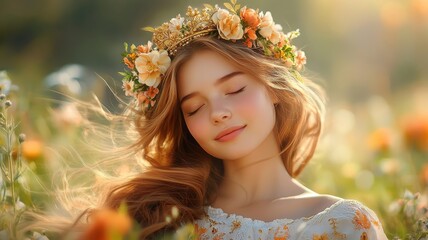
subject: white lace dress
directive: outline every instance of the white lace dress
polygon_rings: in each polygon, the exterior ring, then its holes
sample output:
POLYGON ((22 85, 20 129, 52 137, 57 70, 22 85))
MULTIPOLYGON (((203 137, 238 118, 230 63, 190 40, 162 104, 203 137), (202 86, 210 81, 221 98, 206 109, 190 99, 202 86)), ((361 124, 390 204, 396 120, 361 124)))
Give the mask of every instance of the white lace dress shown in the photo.
POLYGON ((238 240, 249 239, 268 239, 281 240, 302 239, 307 240, 347 239, 351 240, 368 239, 387 239, 384 233, 380 222, 376 215, 373 211, 357 201, 353 200, 340 200, 325 210, 311 217, 296 219, 279 219, 268 222, 253 219, 233 214, 228 214, 218 208, 206 207, 206 215, 204 218, 197 220, 194 224, 199 239, 229 240, 230 239, 238 240))

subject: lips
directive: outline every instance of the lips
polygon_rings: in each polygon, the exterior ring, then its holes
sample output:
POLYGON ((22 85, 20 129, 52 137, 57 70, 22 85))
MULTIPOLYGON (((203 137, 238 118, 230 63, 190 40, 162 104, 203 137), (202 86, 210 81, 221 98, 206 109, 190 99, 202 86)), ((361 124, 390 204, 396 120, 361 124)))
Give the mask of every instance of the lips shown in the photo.
POLYGON ((246 125, 242 126, 239 126, 231 127, 220 132, 215 138, 216 141, 226 141, 231 139, 229 138, 234 138, 240 131, 246 127, 246 125))

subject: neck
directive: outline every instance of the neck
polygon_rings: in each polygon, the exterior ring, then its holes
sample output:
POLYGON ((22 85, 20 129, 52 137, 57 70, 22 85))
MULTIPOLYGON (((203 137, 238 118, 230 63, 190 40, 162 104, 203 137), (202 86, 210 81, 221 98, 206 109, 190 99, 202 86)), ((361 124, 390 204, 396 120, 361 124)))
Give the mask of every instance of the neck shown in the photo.
POLYGON ((294 196, 302 194, 309 191, 301 185, 289 175, 282 161, 279 148, 277 144, 271 144, 276 141, 272 133, 272 136, 265 141, 267 141, 262 148, 240 159, 230 160, 223 160, 225 173, 224 179, 219 188, 219 199, 227 199, 228 204, 242 207, 256 203, 265 201, 269 201, 280 198, 294 196))

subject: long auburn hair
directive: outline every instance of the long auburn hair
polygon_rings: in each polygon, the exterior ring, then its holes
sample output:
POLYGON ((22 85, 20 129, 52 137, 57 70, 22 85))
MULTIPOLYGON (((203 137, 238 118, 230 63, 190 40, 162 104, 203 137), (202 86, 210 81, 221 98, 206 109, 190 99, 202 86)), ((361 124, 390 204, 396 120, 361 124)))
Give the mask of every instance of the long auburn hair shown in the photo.
MULTIPOLYGON (((130 156, 134 155, 144 160, 146 164, 137 174, 112 178, 105 178, 103 184, 98 185, 97 194, 91 195, 99 200, 84 212, 89 217, 95 209, 105 207, 117 209, 122 202, 126 203, 128 212, 142 227, 141 239, 151 238, 166 231, 174 230, 184 223, 191 222, 203 216, 205 206, 211 204, 215 199, 218 186, 223 176, 223 161, 208 154, 199 146, 186 127, 177 96, 177 77, 181 66, 200 50, 208 50, 216 52, 243 71, 254 76, 265 85, 267 90, 277 101, 275 108, 276 113, 275 134, 281 150, 280 154, 286 169, 291 177, 297 177, 314 154, 321 130, 324 112, 324 93, 320 87, 312 81, 299 75, 291 73, 281 60, 266 56, 258 49, 251 49, 239 42, 234 43, 209 36, 197 38, 182 48, 173 59, 159 86, 160 94, 156 106, 145 112, 127 111, 132 117, 132 127, 137 136, 130 146, 108 151, 109 156, 121 156, 111 161, 117 162, 129 161, 130 156), (179 217, 170 222, 166 220, 173 207, 179 208, 179 217)), ((46 228, 48 224, 40 225, 46 228)), ((125 118, 119 118, 121 122, 125 118)))
POLYGON ((203 207, 213 202, 216 195, 216 190, 223 174, 223 166, 221 160, 215 158, 208 154, 199 146, 186 127, 179 104, 177 93, 177 77, 181 66, 196 52, 205 49, 217 52, 239 68, 252 75, 265 84, 269 92, 277 100, 275 133, 281 148, 281 157, 290 176, 295 177, 300 173, 314 153, 321 130, 324 103, 323 94, 320 88, 308 79, 298 78, 287 69, 281 61, 267 57, 258 51, 249 48, 242 44, 229 42, 210 37, 201 37, 186 46, 176 55, 162 81, 160 97, 153 110, 141 114, 135 121, 136 128, 140 135, 139 139, 132 147, 136 149, 142 149, 143 158, 150 163, 150 167, 139 176, 112 189, 105 202, 106 206, 116 208, 123 200, 127 204, 131 215, 144 227, 143 237, 149 236, 163 229, 173 229, 181 223, 195 220, 203 215, 203 207), (168 223, 164 218, 170 213, 173 206, 178 208, 180 216, 175 223, 168 223))

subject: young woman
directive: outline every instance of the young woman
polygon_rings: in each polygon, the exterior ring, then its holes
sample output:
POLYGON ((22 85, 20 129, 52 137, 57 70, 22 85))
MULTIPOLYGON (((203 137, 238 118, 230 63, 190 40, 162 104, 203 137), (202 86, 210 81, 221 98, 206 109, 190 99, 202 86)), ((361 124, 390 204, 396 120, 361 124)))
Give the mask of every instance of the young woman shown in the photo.
POLYGON ((375 213, 359 202, 316 193, 302 185, 295 179, 313 155, 322 127, 324 108, 324 96, 319 86, 299 73, 307 61, 303 52, 290 43, 300 32, 283 33, 281 27, 274 22, 270 13, 239 6, 233 1, 225 5, 229 9, 207 6, 201 10, 189 7, 185 18, 179 15, 155 29, 148 28, 153 34, 153 44, 131 46, 125 54, 123 60, 128 69, 124 74, 123 87, 127 96, 132 96, 136 109, 128 112, 134 117, 133 129, 139 135, 129 148, 147 163, 143 171, 131 176, 123 176, 121 182, 102 190, 107 193, 100 207, 117 208, 125 202, 129 213, 143 228, 141 239, 151 238, 169 230, 174 230, 186 223, 193 223, 199 239, 386 239, 380 222, 375 213), (172 219, 168 217, 173 209, 178 210, 179 215, 172 219))

